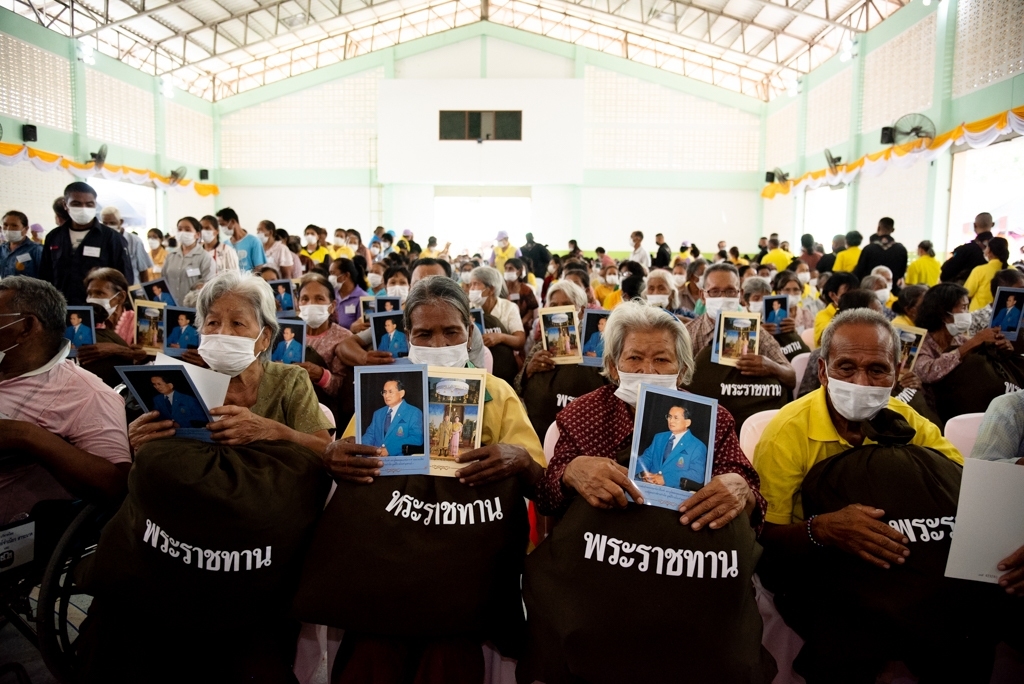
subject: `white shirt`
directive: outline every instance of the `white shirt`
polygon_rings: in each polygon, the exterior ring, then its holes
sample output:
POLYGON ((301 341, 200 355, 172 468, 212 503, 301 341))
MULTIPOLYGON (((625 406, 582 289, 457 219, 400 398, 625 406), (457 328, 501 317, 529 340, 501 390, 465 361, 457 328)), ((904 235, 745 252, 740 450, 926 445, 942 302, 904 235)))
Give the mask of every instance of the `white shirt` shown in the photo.
POLYGON ((496 304, 489 314, 500 320, 506 329, 508 334, 514 334, 518 332, 524 331, 518 306, 506 299, 498 298, 496 304))
POLYGON ((69 231, 71 239, 73 249, 77 250, 77 249, 81 244, 84 240, 90 229, 82 230, 82 231, 71 229, 69 231))
POLYGON ((651 261, 650 254, 641 246, 636 248, 632 253, 630 259, 641 264, 649 271, 651 266, 651 261))

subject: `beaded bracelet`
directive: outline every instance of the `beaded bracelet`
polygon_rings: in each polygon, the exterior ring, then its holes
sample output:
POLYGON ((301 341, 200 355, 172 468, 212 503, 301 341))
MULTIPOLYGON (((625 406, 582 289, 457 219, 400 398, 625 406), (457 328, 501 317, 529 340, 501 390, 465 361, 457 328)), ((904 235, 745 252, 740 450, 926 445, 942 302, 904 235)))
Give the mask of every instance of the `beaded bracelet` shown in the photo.
POLYGON ((811 527, 813 519, 817 517, 816 515, 813 515, 808 518, 806 522, 806 526, 807 534, 809 538, 813 545, 819 548, 824 548, 825 545, 817 541, 813 536, 811 527))

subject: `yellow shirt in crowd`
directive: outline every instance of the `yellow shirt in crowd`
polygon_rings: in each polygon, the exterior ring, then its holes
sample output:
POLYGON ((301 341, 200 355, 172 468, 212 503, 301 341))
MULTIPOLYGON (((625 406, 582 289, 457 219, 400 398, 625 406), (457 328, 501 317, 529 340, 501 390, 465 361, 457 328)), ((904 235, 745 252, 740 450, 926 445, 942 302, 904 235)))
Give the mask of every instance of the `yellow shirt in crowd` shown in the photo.
POLYGON ((439 251, 435 249, 425 248, 421 253, 421 257, 426 258, 437 258, 439 251))
POLYGON ((833 269, 833 273, 838 272, 852 272, 857 265, 862 250, 859 245, 854 247, 848 247, 837 254, 833 269))
MULTIPOLYGON (((753 464, 761 480, 760 491, 767 501, 768 509, 765 521, 783 526, 804 520, 800 491, 804 477, 815 464, 849 449, 853 446, 840 437, 829 415, 826 400, 826 389, 822 387, 786 405, 769 423, 757 444, 753 464)), ((888 408, 902 415, 916 431, 912 444, 936 450, 954 462, 963 465, 963 456, 941 433, 938 427, 900 400, 889 397, 888 408)), ((874 444, 872 440, 865 438, 864 444, 874 444)))
POLYGON ((822 310, 817 313, 814 323, 814 341, 815 347, 820 346, 822 334, 824 330, 831 322, 837 313, 837 309, 835 305, 830 303, 822 310))
POLYGON ((975 267, 971 272, 965 284, 968 294, 971 299, 968 311, 972 312, 982 308, 993 302, 993 298, 990 285, 996 273, 1002 269, 1002 262, 998 259, 992 259, 987 264, 975 267))
POLYGON ((910 318, 905 315, 897 315, 891 322, 894 326, 899 325, 906 327, 916 327, 914 323, 910 318))
POLYGON ((332 259, 345 258, 352 259, 354 255, 354 251, 347 245, 336 246, 331 249, 331 255, 332 259))
POLYGON ((316 263, 323 263, 328 256, 330 256, 330 252, 323 246, 318 246, 316 250, 311 252, 304 246, 300 252, 300 253, 306 256, 316 263))
POLYGON ((517 248, 510 244, 507 247, 503 248, 499 245, 495 245, 493 248, 494 254, 494 267, 500 272, 504 272, 504 265, 507 260, 515 257, 517 248))
MULTIPOLYGON (((526 449, 533 460, 546 467, 546 459, 540 442, 519 397, 507 382, 487 372, 485 382, 485 400, 482 423, 481 446, 487 446, 501 443, 518 445, 526 449)), ((341 438, 355 438, 355 416, 352 417, 341 438)))
POLYGON ((786 270, 794 258, 792 254, 779 248, 776 248, 769 251, 761 260, 760 264, 769 264, 774 265, 779 272, 786 270))
POLYGON ((612 293, 615 291, 615 287, 598 282, 594 282, 593 287, 595 295, 595 299, 603 304, 604 300, 612 293))
POLYGON ((924 255, 913 261, 908 267, 905 276, 905 284, 910 285, 920 284, 931 287, 939 283, 940 278, 941 264, 935 257, 924 255))
POLYGON ((622 303, 622 292, 620 288, 611 293, 603 300, 602 305, 605 310, 611 310, 618 305, 622 303))

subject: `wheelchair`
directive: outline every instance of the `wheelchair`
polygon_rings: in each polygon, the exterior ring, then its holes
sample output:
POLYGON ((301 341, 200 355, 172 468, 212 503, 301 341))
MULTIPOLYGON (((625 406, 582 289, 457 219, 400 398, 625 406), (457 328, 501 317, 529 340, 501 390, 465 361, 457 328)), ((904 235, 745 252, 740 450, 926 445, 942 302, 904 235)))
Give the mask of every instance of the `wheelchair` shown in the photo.
MULTIPOLYGON (((44 663, 58 681, 69 684, 75 682, 80 668, 80 655, 77 648, 79 631, 87 617, 92 597, 81 583, 83 573, 96 549, 102 528, 114 513, 80 501, 67 502, 70 521, 47 558, 35 560, 0 574, 0 614, 40 651, 44 663)), ((13 672, 19 682, 26 683, 28 679, 20 665, 13 664, 0 669, 0 675, 13 672)))

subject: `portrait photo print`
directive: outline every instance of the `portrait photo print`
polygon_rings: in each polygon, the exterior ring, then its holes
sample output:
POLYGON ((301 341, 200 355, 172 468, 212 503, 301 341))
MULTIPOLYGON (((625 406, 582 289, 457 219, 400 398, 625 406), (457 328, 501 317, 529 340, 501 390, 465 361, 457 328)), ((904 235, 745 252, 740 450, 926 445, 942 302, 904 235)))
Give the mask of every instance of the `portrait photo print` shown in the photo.
POLYGON ((163 319, 163 310, 167 305, 163 303, 144 300, 137 300, 135 304, 136 320, 136 341, 146 352, 153 355, 164 350, 165 337, 163 319))
POLYGON ((393 312, 380 312, 370 315, 370 322, 374 349, 378 351, 386 351, 396 358, 403 358, 408 356, 409 349, 408 340, 404 328, 404 314, 400 311, 393 312))
POLYGON ((710 480, 714 454, 714 440, 718 404, 716 400, 681 391, 641 385, 636 415, 628 475, 643 495, 647 504, 677 510, 679 505, 710 480))
POLYGON ((926 329, 901 325, 893 325, 899 335, 900 339, 900 356, 898 366, 898 373, 902 373, 906 371, 913 371, 919 351, 926 335, 928 334, 926 329))
POLYGON ((295 317, 295 304, 296 298, 292 281, 287 279, 281 279, 268 281, 274 296, 277 315, 277 319, 295 317))
POLYGON ((788 295, 774 295, 772 296, 764 296, 763 301, 764 306, 763 313, 763 319, 765 323, 777 325, 781 325, 782 321, 789 316, 788 303, 788 295))
POLYGON ((447 369, 432 367, 428 372, 428 423, 430 466, 430 475, 452 477, 467 464, 454 461, 460 453, 479 448, 481 440, 483 405, 485 397, 485 385, 486 371, 482 369, 447 369))
POLYGON ((1016 341, 1019 333, 1022 315, 1024 308, 1024 288, 1009 288, 999 287, 996 293, 993 305, 993 315, 989 327, 999 327, 1003 335, 1007 340, 1016 341))
POLYGON ((603 365, 604 348, 603 331, 610 311, 593 309, 584 311, 581 340, 583 341, 583 365, 599 367, 603 365))
POLYGON ((579 324, 577 310, 572 306, 563 306, 538 309, 539 314, 543 348, 551 354, 551 361, 555 364, 576 364, 581 363, 583 356, 580 344, 579 324))
POLYGON ((758 354, 760 323, 761 318, 760 314, 744 312, 722 312, 719 316, 717 336, 718 342, 718 363, 730 366, 736 366, 739 358, 744 354, 758 354))
POLYGON ((94 310, 91 306, 68 306, 65 322, 65 329, 64 338, 70 342, 69 358, 77 357, 78 349, 83 346, 95 344, 96 337, 95 333, 94 310))
POLYGON ((155 411, 160 412, 160 420, 172 420, 176 424, 177 436, 211 441, 206 426, 213 420, 202 398, 188 374, 187 365, 154 365, 150 366, 118 366, 116 369, 138 403, 146 412, 155 411))
POLYGON ((145 293, 145 297, 148 301, 159 302, 165 305, 174 306, 176 303, 172 296, 165 280, 161 278, 143 283, 142 287, 145 293))
POLYGON ((306 323, 300 319, 279 319, 280 328, 272 346, 271 361, 288 364, 301 363, 305 361, 306 347, 305 343, 306 335, 306 323))
POLYGON ((163 325, 166 332, 163 352, 169 356, 176 357, 181 357, 184 352, 190 349, 194 350, 199 348, 200 336, 195 324, 196 310, 191 308, 173 306, 169 306, 164 309, 163 325))
POLYGON ((427 417, 427 365, 402 364, 383 367, 379 366, 355 367, 356 443, 382 449, 380 456, 384 462, 381 475, 429 474, 429 457, 426 451, 429 432, 427 417))

